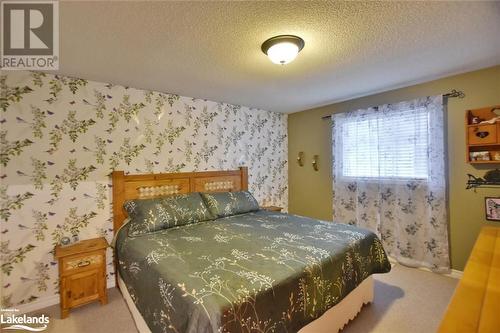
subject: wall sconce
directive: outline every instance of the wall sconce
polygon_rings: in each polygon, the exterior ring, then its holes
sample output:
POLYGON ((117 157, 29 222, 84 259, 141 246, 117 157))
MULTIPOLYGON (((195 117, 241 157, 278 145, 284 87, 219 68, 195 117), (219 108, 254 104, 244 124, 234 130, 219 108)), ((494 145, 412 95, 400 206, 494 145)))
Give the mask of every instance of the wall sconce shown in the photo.
POLYGON ((298 154, 297 161, 300 167, 302 167, 304 164, 304 152, 299 152, 298 154))
POLYGON ((319 155, 314 155, 313 158, 312 165, 314 170, 317 171, 319 170, 318 165, 318 163, 319 155))

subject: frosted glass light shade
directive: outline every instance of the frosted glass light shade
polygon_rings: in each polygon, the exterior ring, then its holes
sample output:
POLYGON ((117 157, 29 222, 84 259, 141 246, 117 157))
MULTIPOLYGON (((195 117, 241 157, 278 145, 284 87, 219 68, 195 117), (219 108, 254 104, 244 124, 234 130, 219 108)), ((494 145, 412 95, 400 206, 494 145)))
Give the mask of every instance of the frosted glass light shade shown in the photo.
POLYGON ((286 64, 292 61, 297 57, 299 50, 298 46, 292 43, 288 42, 281 42, 270 47, 267 54, 271 61, 276 64, 286 64))
POLYGON ((273 63, 282 65, 287 64, 294 60, 305 45, 304 41, 300 37, 292 35, 280 35, 268 39, 262 44, 261 49, 270 59, 273 63))

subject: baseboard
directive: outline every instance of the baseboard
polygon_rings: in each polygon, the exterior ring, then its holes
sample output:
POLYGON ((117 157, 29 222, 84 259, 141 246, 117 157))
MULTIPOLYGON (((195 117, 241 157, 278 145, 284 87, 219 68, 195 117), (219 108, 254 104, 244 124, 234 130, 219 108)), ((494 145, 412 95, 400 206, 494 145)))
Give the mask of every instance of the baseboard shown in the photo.
MULTIPOLYGON (((459 279, 461 279, 463 275, 463 271, 452 269, 451 269, 450 273, 436 273, 429 269, 425 267, 412 267, 406 266, 404 267, 415 268, 421 270, 438 274, 452 278, 459 279)), ((389 260, 391 264, 391 268, 392 267, 397 264, 402 265, 397 262, 397 260, 392 257, 388 256, 389 260)))
POLYGON ((457 279, 461 279, 463 275, 463 271, 452 269, 450 274, 447 274, 447 276, 457 279))
MULTIPOLYGON (((39 299, 36 301, 25 304, 21 304, 14 307, 12 307, 20 311, 15 313, 17 314, 15 315, 28 313, 35 311, 54 305, 59 304, 60 298, 58 294, 50 296, 39 299)), ((107 289, 115 287, 115 279, 113 279, 108 281, 107 285, 107 289)))
MULTIPOLYGON (((461 279, 463 275, 463 271, 455 270, 456 269, 451 269, 450 273, 436 273, 437 274, 445 276, 456 279, 461 279)), ((416 268, 425 271, 434 273, 436 272, 432 272, 430 269, 423 267, 416 268)))
POLYGON ((60 300, 60 298, 58 294, 50 296, 46 297, 45 297, 32 302, 15 306, 12 308, 14 308, 20 311, 15 313, 17 314, 16 315, 28 313, 42 309, 56 304, 59 304, 60 300))

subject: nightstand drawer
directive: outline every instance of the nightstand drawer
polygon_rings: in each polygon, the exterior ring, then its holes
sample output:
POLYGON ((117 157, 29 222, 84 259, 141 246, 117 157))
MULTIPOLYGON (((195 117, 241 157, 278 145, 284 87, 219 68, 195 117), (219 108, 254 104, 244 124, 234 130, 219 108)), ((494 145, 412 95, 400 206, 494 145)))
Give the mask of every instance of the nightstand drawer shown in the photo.
POLYGON ((67 273, 72 274, 78 270, 98 268, 102 267, 104 260, 104 253, 95 252, 97 253, 81 255, 67 257, 62 259, 62 273, 65 274, 67 273))

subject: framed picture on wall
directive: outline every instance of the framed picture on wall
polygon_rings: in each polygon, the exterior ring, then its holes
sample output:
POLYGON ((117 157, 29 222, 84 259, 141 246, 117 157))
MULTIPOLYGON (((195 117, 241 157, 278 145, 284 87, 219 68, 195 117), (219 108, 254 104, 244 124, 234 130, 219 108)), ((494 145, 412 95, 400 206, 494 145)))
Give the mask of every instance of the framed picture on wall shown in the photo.
POLYGON ((485 199, 486 219, 492 221, 500 221, 500 197, 485 197, 485 199))

